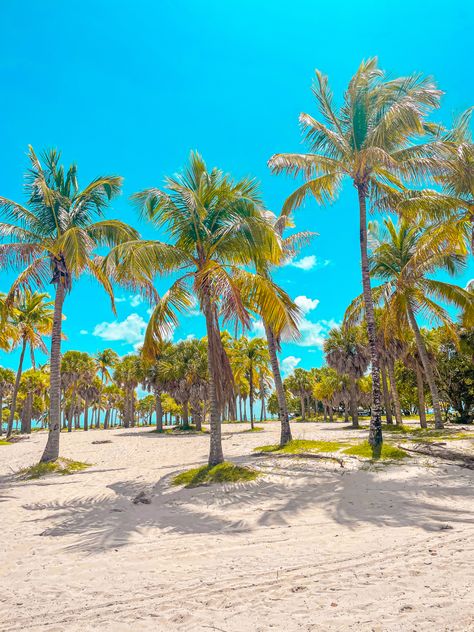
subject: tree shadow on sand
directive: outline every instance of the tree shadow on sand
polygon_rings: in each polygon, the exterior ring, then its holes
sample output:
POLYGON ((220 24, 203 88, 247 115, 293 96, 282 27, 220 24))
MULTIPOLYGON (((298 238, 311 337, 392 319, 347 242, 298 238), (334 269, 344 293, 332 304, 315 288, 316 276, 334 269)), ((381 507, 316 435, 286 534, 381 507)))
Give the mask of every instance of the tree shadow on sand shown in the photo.
MULTIPOLYGON (((164 534, 208 534, 250 532, 262 528, 297 524, 299 516, 310 510, 319 510, 335 523, 354 529, 369 524, 378 526, 401 527, 413 526, 428 531, 438 530, 446 523, 473 524, 474 518, 467 509, 453 508, 452 501, 465 498, 466 508, 474 495, 472 483, 474 476, 471 472, 464 473, 453 467, 422 469, 416 466, 410 479, 398 479, 372 469, 347 470, 281 461, 277 464, 265 460, 258 463, 265 476, 249 483, 216 485, 191 489, 170 487, 170 474, 163 477, 153 486, 134 480, 123 480, 107 486, 102 495, 82 496, 64 502, 32 503, 23 507, 32 514, 31 520, 45 527, 39 535, 71 539, 71 535, 78 535, 73 544, 66 543, 66 548, 89 553, 126 545, 136 533, 149 528, 156 528, 164 534), (133 500, 142 491, 151 496, 150 505, 133 504, 133 500)), ((248 456, 235 460, 249 464, 248 456)))

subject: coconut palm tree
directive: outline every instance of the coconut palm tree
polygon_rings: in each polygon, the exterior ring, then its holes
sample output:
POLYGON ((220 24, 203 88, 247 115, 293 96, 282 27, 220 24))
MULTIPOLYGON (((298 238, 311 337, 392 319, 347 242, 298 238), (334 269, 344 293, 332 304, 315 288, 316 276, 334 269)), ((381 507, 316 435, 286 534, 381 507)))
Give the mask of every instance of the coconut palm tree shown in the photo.
POLYGON ((301 409, 301 420, 305 422, 306 416, 306 402, 312 393, 313 385, 310 372, 300 368, 296 368, 293 373, 285 379, 285 385, 292 394, 300 399, 301 409))
POLYGON ((10 369, 0 367, 0 437, 3 432, 3 405, 4 399, 12 393, 15 381, 15 373, 10 369))
POLYGON ((329 411, 329 418, 331 423, 333 420, 333 408, 338 394, 341 390, 341 380, 342 376, 335 371, 332 367, 324 366, 317 371, 316 378, 312 383, 312 395, 318 400, 322 402, 324 410, 324 418, 326 422, 326 411, 329 411))
MULTIPOLYGON (((471 321, 474 308, 474 303, 472 294, 457 286, 446 282, 429 278, 430 274, 443 270, 454 276, 465 264, 466 259, 457 242, 452 243, 447 236, 442 243, 437 227, 418 225, 411 225, 403 219, 397 225, 390 219, 385 219, 382 227, 374 222, 370 227, 372 248, 371 259, 371 273, 383 283, 373 292, 376 302, 385 302, 386 312, 390 317, 383 325, 389 336, 390 328, 400 331, 409 326, 413 333, 431 395, 436 428, 443 428, 438 390, 429 356, 417 320, 417 316, 439 321, 456 337, 456 332, 450 315, 437 301, 451 304, 466 311, 471 321)), ((346 317, 349 322, 354 320, 362 312, 362 298, 360 295, 347 310, 346 317)))
POLYGON ((73 420, 79 411, 78 400, 80 386, 85 382, 93 380, 95 373, 95 366, 94 361, 88 353, 72 350, 64 353, 61 359, 61 382, 64 395, 64 401, 66 401, 66 393, 68 396, 68 405, 65 409, 65 415, 67 419, 67 426, 68 432, 72 432, 72 426, 73 420))
POLYGON ((377 452, 382 444, 380 379, 376 335, 376 329, 370 280, 367 243, 367 205, 376 202, 382 197, 387 201, 399 200, 404 186, 402 179, 416 180, 437 169, 440 152, 438 139, 425 138, 427 132, 438 131, 438 127, 425 123, 424 116, 438 105, 441 93, 430 79, 417 75, 388 80, 374 58, 362 63, 350 82, 341 108, 335 107, 326 76, 317 70, 313 90, 320 116, 320 121, 305 113, 299 116, 311 154, 275 154, 268 163, 274 173, 303 174, 306 181, 286 200, 283 211, 288 213, 301 205, 308 195, 314 196, 319 203, 325 204, 336 199, 345 178, 350 179, 357 191, 359 212, 362 282, 372 369, 373 397, 369 441, 377 452))
POLYGON ((369 356, 367 347, 360 329, 355 327, 336 327, 330 331, 324 345, 324 351, 328 365, 340 374, 348 376, 349 380, 350 403, 352 422, 353 428, 358 428, 357 380, 363 376, 368 367, 369 361, 369 356))
POLYGON ((220 322, 238 321, 244 328, 249 326, 251 309, 265 317, 278 334, 296 309, 286 293, 270 281, 248 271, 244 266, 266 258, 278 263, 282 254, 279 237, 262 212, 261 200, 256 182, 247 178, 236 181, 218 169, 208 170, 202 158, 196 153, 192 153, 187 167, 182 173, 166 179, 166 189, 148 189, 133 196, 143 215, 159 230, 166 229, 172 243, 149 241, 125 244, 116 248, 106 262, 106 266, 118 281, 134 287, 150 287, 154 275, 179 271, 179 277, 156 303, 147 328, 143 351, 152 357, 155 344, 169 337, 178 322, 177 313, 195 306, 196 299, 205 318, 208 344, 210 443, 209 465, 215 465, 223 461, 220 423, 223 406, 234 399, 232 371, 220 337, 220 322))
POLYGON ((0 244, 0 264, 16 271, 21 270, 8 293, 7 301, 12 302, 19 289, 54 284, 54 310, 50 360, 50 395, 48 440, 40 461, 45 462, 56 460, 59 454, 60 420, 61 414, 61 379, 60 372, 62 316, 65 297, 72 287, 73 281, 87 271, 103 286, 110 297, 114 309, 112 285, 100 265, 101 257, 94 254, 97 248, 103 246, 109 247, 130 239, 138 239, 137 231, 121 221, 103 219, 103 213, 110 201, 120 192, 121 178, 116 176, 100 176, 88 184, 83 190, 79 190, 76 165, 72 165, 66 170, 60 164, 60 153, 55 150, 47 151, 39 159, 30 145, 29 150, 30 167, 26 177, 27 207, 0 196, 0 210, 6 221, 0 223, 0 235, 6 243, 0 244))
POLYGON ((125 428, 135 427, 135 411, 136 389, 138 385, 142 382, 143 378, 144 369, 142 360, 140 356, 132 354, 124 357, 116 363, 113 378, 114 382, 124 390, 124 399, 123 420, 125 428))
POLYGON ((163 432, 163 413, 161 399, 161 393, 165 390, 166 378, 166 364, 169 360, 173 350, 173 345, 168 341, 163 341, 162 343, 155 346, 153 358, 153 362, 148 362, 144 359, 143 387, 154 394, 155 398, 156 432, 163 432))
POLYGON ((24 359, 26 351, 29 347, 33 369, 35 365, 34 352, 38 347, 46 355, 47 350, 42 337, 46 335, 51 335, 53 322, 53 302, 45 300, 50 297, 48 294, 24 290, 9 304, 5 298, 5 307, 9 324, 13 327, 15 333, 11 341, 11 348, 21 347, 20 358, 11 400, 7 432, 7 438, 11 436, 13 429, 13 423, 16 410, 16 403, 21 380, 24 359))
POLYGON ((233 364, 235 368, 233 372, 243 373, 249 385, 249 410, 251 429, 254 429, 254 409, 255 389, 260 384, 259 376, 262 370, 268 367, 270 358, 266 341, 262 338, 256 338, 250 339, 244 336, 235 341, 234 348, 235 358, 233 364))
POLYGON ((23 402, 20 416, 22 433, 31 433, 31 424, 33 417, 37 418, 44 414, 46 409, 48 388, 49 388, 49 375, 42 370, 34 369, 30 369, 22 374, 20 389, 20 394, 23 398, 23 402))
POLYGON ((111 382, 112 378, 111 369, 113 369, 119 359, 118 354, 112 349, 106 349, 97 353, 94 358, 95 364, 101 380, 101 385, 99 395, 96 422, 96 428, 100 427, 100 417, 102 402, 102 392, 106 382, 111 382))

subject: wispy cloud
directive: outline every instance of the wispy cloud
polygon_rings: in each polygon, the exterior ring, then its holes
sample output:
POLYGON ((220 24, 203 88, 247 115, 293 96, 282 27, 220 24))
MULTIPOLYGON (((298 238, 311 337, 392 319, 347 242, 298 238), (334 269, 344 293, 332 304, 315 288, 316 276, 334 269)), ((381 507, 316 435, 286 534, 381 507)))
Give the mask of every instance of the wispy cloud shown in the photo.
POLYGON ((293 300, 300 309, 303 314, 306 314, 315 309, 316 309, 319 303, 319 299, 312 299, 304 295, 300 295, 293 300))
POLYGON ((93 335, 108 341, 120 341, 133 345, 142 344, 147 324, 143 318, 138 313, 132 313, 121 321, 117 320, 110 322, 105 321, 96 325, 93 331, 93 335))
POLYGON ((292 373, 297 366, 301 362, 301 358, 291 355, 284 358, 281 362, 281 367, 283 374, 285 377, 292 373))
POLYGON ((287 261, 285 265, 306 271, 308 271, 317 268, 321 268, 325 267, 332 262, 328 259, 320 260, 314 255, 310 255, 299 258, 301 259, 292 258, 287 261))
POLYGON ((89 333, 88 330, 82 329, 81 329, 79 333, 82 335, 87 335, 89 333))

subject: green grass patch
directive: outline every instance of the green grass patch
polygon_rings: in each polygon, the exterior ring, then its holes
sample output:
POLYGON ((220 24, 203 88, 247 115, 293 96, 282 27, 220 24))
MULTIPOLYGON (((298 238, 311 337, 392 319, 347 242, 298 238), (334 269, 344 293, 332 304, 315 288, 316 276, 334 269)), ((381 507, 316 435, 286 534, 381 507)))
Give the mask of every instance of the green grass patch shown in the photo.
POLYGON ((303 452, 336 452, 347 445, 347 443, 341 442, 294 439, 283 447, 278 444, 262 446, 255 448, 256 452, 282 453, 295 454, 303 452))
POLYGON ((172 485, 183 485, 187 488, 191 488, 203 485, 218 483, 249 481, 255 480, 260 474, 255 470, 247 467, 239 466, 229 462, 224 462, 220 464, 212 467, 207 465, 182 472, 172 479, 172 485))
POLYGON ((0 445, 12 445, 12 443, 11 442, 6 440, 0 439, 0 445))
POLYGON ((244 432, 260 432, 264 430, 264 428, 260 426, 254 426, 254 428, 250 428, 243 431, 244 432))
MULTIPOLYGON (((402 459, 409 456, 406 451, 386 443, 383 443, 380 457, 378 458, 385 460, 393 460, 402 459)), ((344 450, 344 454, 362 457, 372 459, 373 455, 372 448, 367 441, 362 443, 352 446, 344 450)))
POLYGON ((69 475, 87 468, 91 466, 91 464, 64 458, 59 458, 53 462, 41 463, 41 462, 19 470, 18 474, 23 478, 28 479, 37 479, 50 474, 69 475))

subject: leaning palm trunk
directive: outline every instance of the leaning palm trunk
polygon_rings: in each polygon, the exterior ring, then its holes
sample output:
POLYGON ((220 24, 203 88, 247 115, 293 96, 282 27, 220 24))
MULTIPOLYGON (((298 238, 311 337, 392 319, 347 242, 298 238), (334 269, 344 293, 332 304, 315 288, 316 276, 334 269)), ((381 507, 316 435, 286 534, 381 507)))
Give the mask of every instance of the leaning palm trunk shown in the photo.
POLYGON ((357 184, 359 202, 360 224, 360 242, 362 275, 363 293, 370 353, 372 380, 372 399, 369 441, 376 457, 380 453, 383 440, 382 432, 381 413, 381 397, 380 380, 379 359, 377 345, 376 327, 372 294, 371 288, 367 247, 367 213, 366 206, 367 184, 357 184))
POLYGON ((158 389, 155 389, 155 402, 156 424, 156 431, 161 433, 163 430, 163 414, 161 400, 161 395, 158 389))
POLYGON ((386 413, 386 423, 389 425, 393 425, 393 422, 391 406, 390 397, 387 380, 386 370, 384 361, 381 361, 381 376, 383 391, 385 411, 386 413))
POLYGON ((424 388, 424 384, 422 370, 418 362, 416 362, 415 371, 416 373, 417 389, 419 405, 419 412, 420 428, 427 428, 426 412, 425 405, 424 388))
POLYGON ((213 312, 211 302, 209 297, 205 296, 203 302, 203 309, 206 321, 206 326, 208 341, 208 360, 209 382, 209 412, 210 434, 210 449, 208 462, 209 466, 215 466, 224 461, 222 446, 221 429, 221 407, 218 395, 217 385, 219 380, 217 361, 220 355, 219 343, 222 346, 220 339, 218 327, 217 317, 213 312))
MULTIPOLYGON (((357 392, 356 383, 355 379, 351 377, 350 380, 350 405, 352 421, 352 428, 359 428, 358 412, 357 407, 358 409, 357 402, 357 392)), ((346 411, 346 405, 345 408, 346 411)))
POLYGON ((389 358, 387 362, 387 367, 392 395, 396 425, 401 426, 403 422, 402 417, 400 400, 398 390, 396 383, 395 373, 394 368, 394 363, 393 359, 389 358))
POLYGON ((47 443, 41 458, 41 462, 47 462, 54 461, 58 458, 59 454, 60 422, 61 400, 61 375, 60 371, 61 355, 61 349, 62 312, 65 294, 65 287, 60 280, 56 285, 55 300, 51 344, 50 367, 50 395, 49 418, 49 430, 47 443))
POLYGON ((421 333, 411 306, 408 303, 407 308, 407 312, 410 325, 414 333, 418 351, 421 359, 428 386, 430 390, 436 429, 441 429, 445 427, 442 419, 438 389, 434 377, 432 369, 426 349, 421 333))
POLYGON ((275 337, 270 327, 265 323, 264 323, 267 340, 271 366, 275 386, 275 390, 278 404, 280 425, 281 425, 280 444, 282 447, 292 440, 291 430, 286 399, 276 350, 276 344, 275 337))
POLYGON ((10 438, 13 431, 13 425, 15 412, 16 408, 16 404, 20 383, 25 352, 26 350, 26 340, 23 340, 22 345, 22 349, 15 381, 12 397, 8 422, 6 439, 10 438))

